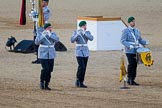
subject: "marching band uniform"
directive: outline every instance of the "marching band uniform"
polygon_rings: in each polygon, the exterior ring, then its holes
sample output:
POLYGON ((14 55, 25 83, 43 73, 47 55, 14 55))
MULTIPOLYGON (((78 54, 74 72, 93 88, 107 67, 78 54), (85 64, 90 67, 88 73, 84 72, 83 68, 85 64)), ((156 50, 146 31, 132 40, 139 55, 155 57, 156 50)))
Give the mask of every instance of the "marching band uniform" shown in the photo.
POLYGON ((39 33, 35 40, 35 44, 38 45, 39 45, 38 53, 38 57, 40 60, 42 68, 40 78, 40 85, 41 89, 45 89, 50 90, 50 88, 48 87, 51 77, 51 72, 53 71, 54 61, 55 57, 56 59, 56 54, 54 46, 55 42, 58 42, 59 41, 59 37, 55 34, 57 33, 51 32, 45 29, 48 28, 48 27, 52 25, 48 23, 47 22, 44 26, 44 28, 45 30, 43 32, 39 33))
POLYGON ((49 6, 47 6, 43 7, 44 20, 46 24, 47 22, 48 24, 48 21, 51 15, 50 10, 48 7, 49 6))
MULTIPOLYGON (((92 41, 93 40, 93 36, 91 35, 90 31, 87 31, 82 28, 78 29, 80 30, 75 30, 72 35, 71 40, 72 43, 76 42, 76 48, 75 53, 78 64, 78 68, 76 76, 77 77, 75 85, 77 86, 75 87, 79 87, 86 88, 88 87, 83 84, 84 80, 87 64, 89 55, 89 50, 87 44, 88 40, 92 41)), ((81 27, 86 25, 86 22, 85 21, 81 21, 79 25, 81 27)))
MULTIPOLYGON (((49 10, 48 6, 44 6, 43 8, 44 22, 47 23, 48 23, 48 21, 51 15, 50 8, 49 10)), ((35 63, 39 64, 40 62, 38 58, 38 47, 40 46, 36 45, 35 46, 37 58, 38 59, 34 61, 31 63, 35 63)), ((37 30, 37 34, 40 34, 38 33, 43 32, 44 28, 42 27, 38 27, 37 30)), ((47 2, 48 4, 49 0, 48 0, 41 0, 47 2)), ((35 39, 37 37, 34 37, 34 41, 35 39)))
POLYGON ((43 6, 43 10, 44 18, 45 23, 48 23, 49 19, 51 15, 51 14, 50 10, 48 6, 49 0, 41 0, 47 3, 47 5, 43 6))
MULTIPOLYGON (((130 85, 139 85, 139 84, 135 82, 137 67, 136 49, 139 47, 139 44, 143 45, 143 46, 148 44, 148 42, 141 38, 141 34, 139 30, 137 28, 129 26, 128 28, 124 29, 123 34, 122 32, 121 42, 125 47, 125 52, 127 57, 128 63, 127 72, 128 70, 128 79, 127 83, 130 85)), ((135 20, 134 17, 130 17, 128 20, 128 23, 130 23, 135 20)))

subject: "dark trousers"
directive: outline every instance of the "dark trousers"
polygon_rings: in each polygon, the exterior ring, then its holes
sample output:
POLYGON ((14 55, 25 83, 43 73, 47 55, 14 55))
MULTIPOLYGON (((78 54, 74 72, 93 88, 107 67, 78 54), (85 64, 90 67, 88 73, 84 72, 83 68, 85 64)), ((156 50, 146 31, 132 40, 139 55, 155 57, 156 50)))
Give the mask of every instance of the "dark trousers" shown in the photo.
POLYGON ((54 63, 54 59, 40 59, 42 68, 40 78, 40 82, 44 82, 43 83, 45 82, 45 85, 48 85, 50 81, 51 77, 51 72, 53 71, 54 63))
MULTIPOLYGON (((39 45, 34 44, 34 46, 36 54, 37 59, 38 61, 38 51, 39 45)), ((34 36, 34 41, 35 43, 36 36, 34 36)))
POLYGON ((128 73, 128 80, 130 80, 134 81, 136 77, 137 65, 137 63, 136 54, 127 54, 129 53, 126 54, 128 61, 128 65, 127 69, 128 73))
POLYGON ((78 80, 82 83, 84 82, 85 74, 88 60, 88 57, 77 57, 78 66, 77 75, 76 73, 77 79, 78 80))

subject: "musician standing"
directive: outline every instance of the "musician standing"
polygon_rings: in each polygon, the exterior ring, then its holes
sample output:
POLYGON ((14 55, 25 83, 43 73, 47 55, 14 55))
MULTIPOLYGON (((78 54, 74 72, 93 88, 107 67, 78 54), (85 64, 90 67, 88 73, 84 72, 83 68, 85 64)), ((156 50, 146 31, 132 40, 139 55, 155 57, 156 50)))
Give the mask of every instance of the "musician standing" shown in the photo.
MULTIPOLYGON (((49 0, 42 0, 42 5, 44 18, 44 22, 47 23, 48 23, 49 19, 51 15, 50 9, 48 8, 49 0)), ((40 62, 40 60, 38 58, 38 47, 40 46, 36 45, 35 46, 37 58, 37 60, 31 62, 34 63, 39 64, 40 62)), ((45 29, 42 27, 38 27, 37 30, 37 35, 40 31, 41 32, 45 29)), ((36 38, 35 36, 34 39, 36 38)))
POLYGON ((35 40, 35 44, 38 45, 39 45, 38 53, 38 57, 40 60, 42 68, 40 78, 40 88, 43 89, 47 90, 51 90, 48 85, 49 85, 51 77, 51 72, 53 71, 54 61, 55 57, 56 59, 56 54, 54 46, 55 42, 58 42, 59 41, 59 37, 55 34, 57 33, 52 32, 51 24, 50 23, 46 23, 44 26, 44 31, 38 34, 35 40))
POLYGON ((77 78, 75 84, 76 87, 87 88, 87 87, 88 86, 84 85, 84 81, 86 69, 89 56, 89 50, 87 44, 88 40, 92 41, 93 40, 93 36, 91 35, 90 31, 86 31, 86 28, 87 26, 85 21, 81 21, 79 24, 80 29, 74 31, 72 35, 71 40, 72 43, 76 42, 76 49, 75 51, 76 57, 78 64, 78 68, 76 76, 77 78))
POLYGON ((50 14, 50 9, 48 8, 49 0, 42 0, 42 5, 43 9, 44 19, 45 23, 48 23, 51 13, 50 14))
POLYGON ((143 46, 148 44, 148 42, 141 38, 141 34, 139 30, 136 28, 135 27, 135 18, 133 17, 129 17, 128 20, 129 26, 125 29, 124 30, 122 34, 121 41, 121 42, 125 47, 125 52, 127 57, 128 63, 127 72, 128 70, 128 82, 127 80, 128 85, 134 85, 138 86, 139 84, 135 82, 137 67, 137 60, 136 56, 137 57, 136 53, 137 53, 136 51, 139 46, 139 44, 143 45, 143 46))

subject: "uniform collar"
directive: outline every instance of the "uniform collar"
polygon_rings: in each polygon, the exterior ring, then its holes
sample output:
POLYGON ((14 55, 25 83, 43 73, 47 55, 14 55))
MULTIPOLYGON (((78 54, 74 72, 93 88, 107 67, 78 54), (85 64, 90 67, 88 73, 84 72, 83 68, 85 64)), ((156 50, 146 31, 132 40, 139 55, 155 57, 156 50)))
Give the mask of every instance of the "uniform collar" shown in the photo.
POLYGON ((133 30, 134 29, 136 28, 129 26, 129 28, 133 30))

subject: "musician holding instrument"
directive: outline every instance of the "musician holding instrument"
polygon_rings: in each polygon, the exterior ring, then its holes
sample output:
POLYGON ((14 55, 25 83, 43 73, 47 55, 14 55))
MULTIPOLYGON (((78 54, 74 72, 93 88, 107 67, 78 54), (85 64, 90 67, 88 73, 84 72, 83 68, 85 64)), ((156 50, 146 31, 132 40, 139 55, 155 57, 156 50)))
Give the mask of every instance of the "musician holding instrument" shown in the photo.
MULTIPOLYGON (((43 9, 44 21, 44 23, 48 23, 49 19, 51 15, 51 12, 48 6, 49 2, 49 0, 42 0, 42 4, 41 4, 43 9)), ((36 45, 35 46, 37 58, 35 61, 32 61, 33 64, 39 64, 40 62, 40 60, 38 58, 38 47, 40 46, 36 45)), ((36 31, 37 33, 35 34, 39 34, 38 33, 43 31, 44 30, 43 27, 38 27, 36 31)), ((35 35, 34 40, 36 37, 35 35)), ((39 14, 40 14, 40 13, 39 12, 39 14)), ((35 29, 36 29, 36 28, 35 27, 35 29)))
POLYGON ((55 57, 56 59, 56 53, 55 49, 54 44, 59 41, 59 37, 57 36, 55 32, 52 32, 52 28, 50 23, 46 23, 44 26, 44 31, 38 34, 35 40, 35 44, 38 45, 39 45, 38 53, 38 57, 41 63, 42 68, 40 78, 40 88, 43 89, 47 90, 51 90, 48 85, 49 85, 51 77, 51 72, 53 71, 54 61, 55 57))
POLYGON ((121 43, 125 46, 125 52, 127 57, 128 63, 127 71, 128 73, 128 79, 127 81, 128 85, 133 85, 138 86, 139 84, 135 82, 137 67, 137 53, 136 51, 138 47, 139 49, 140 45, 144 46, 148 44, 148 41, 147 41, 143 39, 142 40, 141 34, 139 30, 140 29, 135 28, 135 18, 133 17, 129 17, 128 20, 129 26, 125 29, 123 31, 121 39, 121 43))
POLYGON ((49 7, 48 9, 49 0, 42 0, 42 5, 43 9, 44 19, 45 23, 49 23, 48 22, 51 15, 49 7))
POLYGON ((93 35, 92 37, 91 32, 86 30, 87 29, 87 25, 85 21, 81 21, 79 24, 80 29, 79 27, 79 29, 74 31, 72 35, 71 40, 72 43, 76 42, 76 48, 75 53, 78 64, 78 67, 76 77, 77 77, 76 79, 75 86, 77 87, 84 88, 88 88, 86 87, 88 86, 84 85, 85 72, 86 72, 87 64, 89 56, 89 50, 87 44, 88 40, 92 41, 93 39, 93 35))

